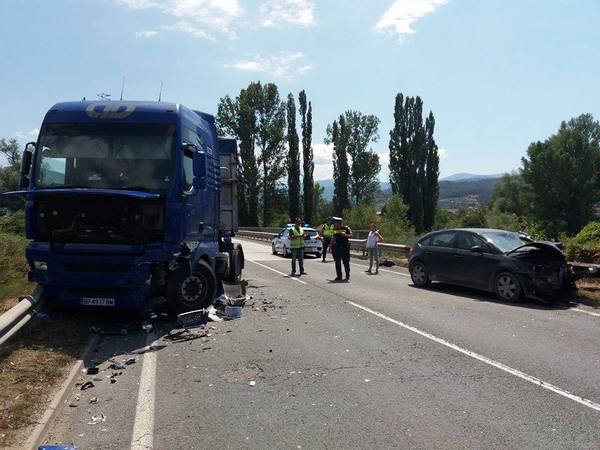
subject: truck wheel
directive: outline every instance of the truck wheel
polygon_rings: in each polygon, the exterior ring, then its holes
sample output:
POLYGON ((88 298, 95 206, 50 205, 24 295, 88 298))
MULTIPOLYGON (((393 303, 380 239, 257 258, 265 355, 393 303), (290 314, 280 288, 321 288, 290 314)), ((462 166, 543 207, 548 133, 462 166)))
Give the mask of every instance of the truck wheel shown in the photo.
POLYGON ((242 272, 243 266, 243 251, 239 245, 229 251, 229 269, 227 273, 226 277, 224 277, 224 281, 233 283, 237 283, 241 281, 242 272))
POLYGON ((194 270, 188 277, 183 270, 172 273, 167 287, 168 306, 171 312, 176 314, 206 308, 212 304, 216 292, 217 280, 214 272, 211 266, 205 261, 201 259, 194 270))

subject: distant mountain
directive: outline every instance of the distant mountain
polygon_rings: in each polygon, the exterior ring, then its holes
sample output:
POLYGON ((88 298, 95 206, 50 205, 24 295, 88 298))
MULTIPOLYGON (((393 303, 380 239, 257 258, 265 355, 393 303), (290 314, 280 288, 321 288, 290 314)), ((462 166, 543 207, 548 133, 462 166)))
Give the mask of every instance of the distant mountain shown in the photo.
MULTIPOLYGON (((439 185, 440 190, 438 206, 443 209, 452 210, 489 203, 493 194, 495 185, 501 180, 501 175, 456 174, 440 180, 439 185)), ((380 182, 381 192, 376 198, 377 207, 381 207, 384 204, 386 199, 391 195, 391 187, 389 182, 380 182)), ((333 180, 319 180, 318 182, 324 189, 324 198, 332 201, 334 188, 333 180)))
POLYGON ((501 178, 504 174, 491 174, 485 175, 465 173, 457 173, 440 179, 440 181, 463 181, 470 180, 470 181, 486 179, 492 179, 501 178))
MULTIPOLYGON (((332 200, 334 192, 334 183, 332 179, 326 180, 316 180, 315 182, 325 189, 323 195, 326 200, 332 200)), ((390 182, 380 182, 380 189, 382 193, 387 193, 388 195, 391 190, 390 182)))

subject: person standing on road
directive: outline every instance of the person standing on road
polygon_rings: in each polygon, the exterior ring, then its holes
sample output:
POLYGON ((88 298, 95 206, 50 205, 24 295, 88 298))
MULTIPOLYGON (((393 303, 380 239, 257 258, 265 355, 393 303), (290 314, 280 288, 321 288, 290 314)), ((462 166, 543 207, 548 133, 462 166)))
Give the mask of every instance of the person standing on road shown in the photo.
POLYGON ((369 261, 369 268, 365 271, 371 275, 374 262, 375 264, 375 274, 378 274, 379 260, 379 250, 378 246, 379 242, 383 241, 383 238, 379 232, 376 224, 372 222, 370 229, 366 245, 369 261))
POLYGON ((331 243, 331 241, 334 235, 334 226, 331 218, 328 218, 325 224, 322 225, 323 246, 322 257, 322 262, 326 262, 326 257, 327 251, 331 243))
POLYGON ((342 281, 342 272, 341 267, 343 262, 346 277, 345 280, 349 282, 350 274, 350 245, 349 240, 352 236, 351 228, 344 225, 342 218, 337 217, 333 217, 334 229, 334 236, 330 244, 330 247, 335 261, 336 275, 335 281, 342 281))
POLYGON ((305 233, 302 226, 303 220, 300 218, 296 218, 294 226, 289 231, 290 248, 292 261, 291 262, 292 269, 291 276, 296 276, 296 261, 298 261, 300 271, 300 275, 305 275, 304 266, 304 259, 305 233))

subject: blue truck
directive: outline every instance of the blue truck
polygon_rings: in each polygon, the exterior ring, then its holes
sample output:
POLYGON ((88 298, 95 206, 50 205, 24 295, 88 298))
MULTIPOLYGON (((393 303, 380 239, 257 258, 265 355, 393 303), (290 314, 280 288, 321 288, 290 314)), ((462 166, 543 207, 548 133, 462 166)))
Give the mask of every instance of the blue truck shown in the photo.
POLYGON ((21 170, 21 191, 26 197, 26 234, 31 241, 25 254, 30 265, 29 279, 43 286, 46 302, 65 308, 97 308, 139 312, 147 299, 164 296, 171 312, 179 313, 208 307, 222 289, 222 282, 239 282, 244 264, 243 248, 231 240, 237 229, 237 141, 217 136, 214 116, 177 104, 160 102, 82 102, 57 103, 46 113, 37 142, 26 144, 21 170))

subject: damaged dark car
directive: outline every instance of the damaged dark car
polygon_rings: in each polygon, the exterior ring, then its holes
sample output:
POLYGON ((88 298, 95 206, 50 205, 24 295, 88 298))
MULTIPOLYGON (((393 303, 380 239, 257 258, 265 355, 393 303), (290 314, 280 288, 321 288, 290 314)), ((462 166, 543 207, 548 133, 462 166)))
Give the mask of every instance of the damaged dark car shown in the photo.
POLYGON ((433 232, 424 236, 411 248, 409 258, 409 269, 413 283, 418 287, 426 287, 433 281, 470 287, 494 293, 500 300, 513 303, 526 298, 532 298, 544 301, 569 301, 576 288, 575 280, 591 274, 590 269, 577 270, 568 264, 562 251, 560 243, 535 241, 523 233, 492 229, 453 229, 433 232))

